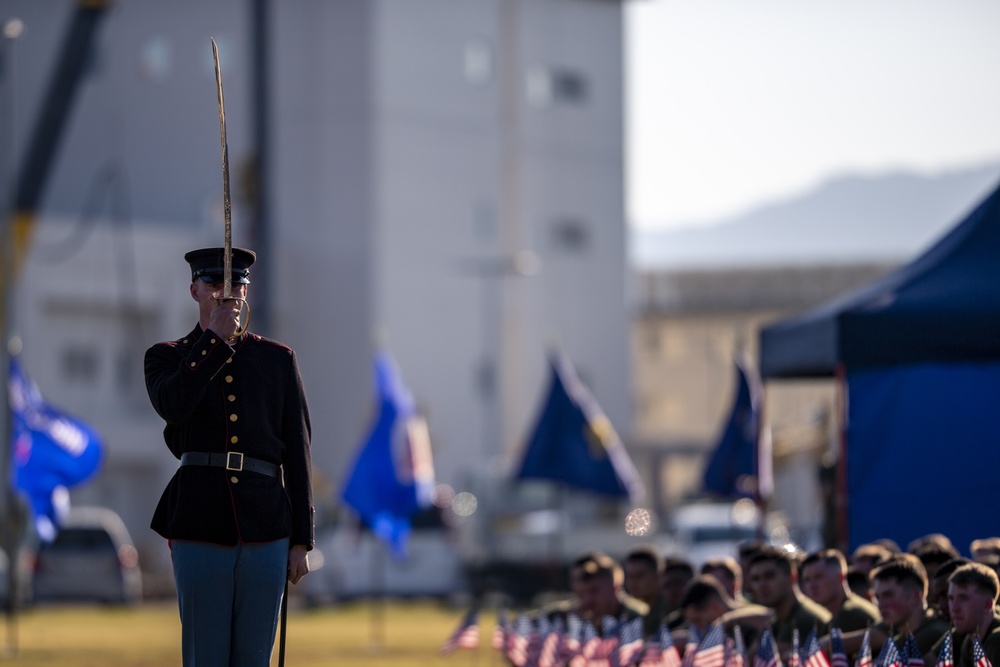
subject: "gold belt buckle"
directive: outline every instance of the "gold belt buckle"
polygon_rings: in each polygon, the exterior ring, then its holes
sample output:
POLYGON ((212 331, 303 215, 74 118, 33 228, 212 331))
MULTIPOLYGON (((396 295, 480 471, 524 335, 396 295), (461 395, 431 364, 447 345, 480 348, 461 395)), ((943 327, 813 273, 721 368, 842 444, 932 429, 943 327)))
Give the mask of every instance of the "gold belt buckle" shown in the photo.
POLYGON ((244 454, 241 452, 227 452, 226 470, 240 472, 243 470, 244 458, 244 454), (238 456, 238 461, 234 466, 233 461, 233 455, 238 456))

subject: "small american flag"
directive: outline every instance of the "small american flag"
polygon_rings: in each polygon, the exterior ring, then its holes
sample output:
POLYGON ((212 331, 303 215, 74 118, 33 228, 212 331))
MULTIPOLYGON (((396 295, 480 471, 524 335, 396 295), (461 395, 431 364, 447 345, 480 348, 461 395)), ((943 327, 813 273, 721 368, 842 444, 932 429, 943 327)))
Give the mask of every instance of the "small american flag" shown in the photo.
POLYGON ((583 631, 583 623, 578 615, 572 614, 568 616, 566 623, 566 631, 562 636, 556 650, 554 661, 556 665, 564 665, 568 663, 573 656, 579 652, 581 645, 581 638, 583 631))
POLYGON ((462 648, 473 649, 478 648, 479 642, 478 610, 472 609, 465 615, 457 628, 441 647, 440 652, 446 655, 451 653, 458 648, 462 648))
POLYGON ((513 628, 507 635, 505 649, 505 653, 507 657, 515 667, 523 667, 527 661, 527 649, 529 640, 532 630, 532 623, 530 618, 526 614, 522 613, 518 615, 513 628))
POLYGON ((973 644, 973 652, 972 656, 976 667, 992 667, 991 663, 987 657, 978 636, 972 634, 973 644))
POLYGON ((724 644, 725 636, 721 625, 715 625, 708 632, 698 648, 693 659, 692 667, 724 667, 725 661, 725 646, 724 644))
POLYGON ((901 661, 904 667, 925 667, 923 657, 918 646, 915 638, 913 634, 909 634, 900 651, 901 661))
POLYGON ((812 629, 808 635, 802 655, 802 662, 805 667, 831 667, 831 663, 821 649, 815 629, 812 629))
POLYGON ((697 651, 702 639, 697 627, 692 625, 688 629, 687 637, 684 648, 683 655, 682 667, 692 667, 697 651))
POLYGON ((499 608, 497 615, 497 622, 491 640, 491 645, 494 650, 503 650, 505 646, 508 629, 508 614, 506 608, 499 608))
POLYGON ((745 655, 746 651, 741 629, 738 625, 733 628, 734 634, 733 639, 726 642, 726 650, 725 667, 745 667, 745 655))
POLYGON ((902 667, 901 657, 894 641, 891 637, 888 637, 881 651, 875 661, 875 667, 902 667))
POLYGON ((936 667, 954 667, 953 648, 952 641, 952 633, 948 632, 946 636, 936 663, 936 667))
POLYGON ((864 634, 861 647, 857 655, 855 667, 872 667, 872 656, 870 640, 870 630, 866 630, 865 634, 864 634))
POLYGON ((681 663, 680 653, 674 643, 669 628, 665 625, 661 625, 659 629, 655 640, 646 645, 645 651, 639 664, 640 667, 680 667, 681 663))
POLYGON ((542 650, 543 643, 549 632, 551 624, 548 616, 542 614, 537 618, 526 649, 526 665, 537 667, 542 650))
POLYGON ((831 652, 831 667, 849 667, 849 663, 843 640, 842 633, 839 628, 834 627, 830 629, 831 652))
POLYGON ((562 643, 565 635, 565 622, 561 617, 557 617, 554 621, 550 623, 547 633, 542 640, 542 644, 538 659, 538 667, 553 667, 557 664, 556 659, 558 648, 562 643))
POLYGON ((753 662, 753 667, 782 667, 782 663, 770 629, 765 629, 760 636, 759 646, 753 662))
POLYGON ((639 655, 643 646, 643 626, 641 617, 621 624, 619 631, 619 640, 617 650, 612 656, 611 665, 615 667, 629 667, 639 655))
POLYGON ((951 642, 951 633, 949 632, 944 639, 944 644, 941 644, 941 651, 938 655, 938 661, 934 663, 934 667, 955 667, 955 659, 952 653, 951 642))
POLYGON ((612 616, 607 615, 602 618, 601 638, 597 645, 596 649, 590 657, 589 663, 590 667, 607 667, 619 644, 619 620, 612 616))
POLYGON ((579 650, 571 657, 568 663, 569 667, 586 667, 599 646, 601 639, 592 623, 588 622, 584 628, 579 650))
POLYGON ((801 662, 799 631, 797 628, 793 630, 793 637, 792 648, 788 658, 788 667, 800 667, 801 662))

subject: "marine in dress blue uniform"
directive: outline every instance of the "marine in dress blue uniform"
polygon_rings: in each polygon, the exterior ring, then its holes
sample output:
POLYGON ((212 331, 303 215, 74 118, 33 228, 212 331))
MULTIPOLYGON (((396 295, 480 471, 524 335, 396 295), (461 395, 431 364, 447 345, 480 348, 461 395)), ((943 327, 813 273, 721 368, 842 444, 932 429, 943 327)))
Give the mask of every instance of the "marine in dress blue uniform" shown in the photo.
MULTIPOLYGON (((185 254, 192 271, 191 296, 199 305, 199 323, 184 337, 152 346, 145 354, 145 380, 152 405, 165 422, 164 441, 181 464, 161 496, 150 526, 170 542, 182 627, 182 648, 185 667, 269 664, 285 580, 295 583, 308 572, 307 551, 314 547, 314 512, 310 479, 310 418, 294 350, 280 343, 249 332, 239 333, 240 302, 221 298, 223 278, 222 248, 206 248, 185 254)), ((257 257, 249 250, 233 249, 232 295, 244 299, 249 285, 249 269, 257 257)))

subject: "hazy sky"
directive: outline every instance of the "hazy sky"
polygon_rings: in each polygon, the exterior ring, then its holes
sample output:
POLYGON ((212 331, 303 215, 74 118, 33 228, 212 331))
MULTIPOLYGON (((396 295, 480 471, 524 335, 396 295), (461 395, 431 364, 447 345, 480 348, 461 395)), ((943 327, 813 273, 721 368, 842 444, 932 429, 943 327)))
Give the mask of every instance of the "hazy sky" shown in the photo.
POLYGON ((637 228, 654 229, 708 221, 766 201, 806 190, 830 176, 850 172, 877 173, 899 168, 933 172, 1000 159, 1000 0, 632 0, 626 3, 627 25, 628 218, 637 228))

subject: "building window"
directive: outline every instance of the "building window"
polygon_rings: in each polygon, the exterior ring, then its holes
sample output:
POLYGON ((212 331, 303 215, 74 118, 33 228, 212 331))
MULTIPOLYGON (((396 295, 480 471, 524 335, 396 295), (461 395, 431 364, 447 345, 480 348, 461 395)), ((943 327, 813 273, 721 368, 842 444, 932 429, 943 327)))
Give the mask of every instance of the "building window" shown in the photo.
POLYGON ((160 83, 166 80, 172 71, 173 55, 170 42, 164 36, 156 36, 146 41, 142 46, 140 52, 138 69, 140 78, 145 81, 160 83))
POLYGON ((646 337, 645 335, 647 351, 654 355, 660 352, 661 341, 659 332, 655 326, 646 327, 646 337))
POLYGON ((123 395, 130 395, 137 390, 138 380, 141 376, 142 370, 139 366, 138 360, 142 358, 137 356, 132 349, 126 346, 118 355, 116 366, 116 377, 115 381, 118 388, 123 395))
POLYGON ((99 364, 99 356, 97 351, 94 347, 72 346, 63 350, 61 357, 61 372, 67 382, 81 384, 93 384, 97 380, 99 364))
POLYGON ((463 65, 464 75, 467 81, 474 85, 485 85, 493 79, 493 57, 491 49, 487 44, 480 42, 474 42, 466 45, 464 50, 463 65))
POLYGON ((492 244, 496 237, 497 225, 496 214, 493 207, 488 200, 482 198, 475 201, 471 209, 470 220, 470 228, 473 239, 479 244, 486 246, 492 244))
POLYGON ((551 224, 551 242, 554 250, 575 253, 581 253, 589 247, 589 231, 586 224, 582 221, 577 219, 561 219, 551 224))
POLYGON ((558 105, 581 105, 586 102, 588 95, 588 86, 586 78, 579 72, 564 68, 536 68, 529 71, 527 77, 527 97, 530 105, 543 108, 558 105))

